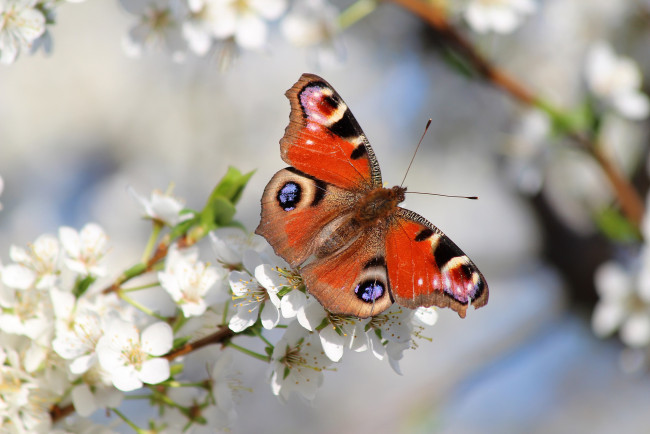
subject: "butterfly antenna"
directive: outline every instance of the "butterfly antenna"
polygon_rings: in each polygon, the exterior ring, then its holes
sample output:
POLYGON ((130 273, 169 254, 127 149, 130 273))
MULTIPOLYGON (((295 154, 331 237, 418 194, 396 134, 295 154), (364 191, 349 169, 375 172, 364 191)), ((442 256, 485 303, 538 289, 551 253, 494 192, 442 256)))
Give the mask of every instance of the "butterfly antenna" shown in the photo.
POLYGON ((418 150, 425 136, 432 121, 431 117, 427 123, 421 138, 418 144, 411 160, 408 167, 402 182, 399 187, 402 187, 404 183, 408 173, 414 160, 418 150))
POLYGON ((410 194, 417 194, 430 195, 446 197, 457 198, 461 198, 474 200, 478 200, 478 196, 474 196, 454 195, 441 194, 437 193, 421 192, 406 191, 405 193, 410 194))

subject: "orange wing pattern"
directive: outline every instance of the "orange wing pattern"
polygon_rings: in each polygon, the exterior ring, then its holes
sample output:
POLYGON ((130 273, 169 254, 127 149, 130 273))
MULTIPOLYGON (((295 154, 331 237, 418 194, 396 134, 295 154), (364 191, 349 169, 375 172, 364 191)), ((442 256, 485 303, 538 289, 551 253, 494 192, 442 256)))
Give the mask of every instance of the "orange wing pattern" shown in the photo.
POLYGON ((290 122, 281 141, 281 155, 283 160, 297 169, 327 183, 349 190, 365 190, 382 184, 380 170, 373 151, 365 135, 345 103, 335 90, 324 79, 312 74, 303 74, 300 79, 286 94, 291 103, 290 122))
POLYGON ((329 223, 347 212, 355 203, 357 195, 318 180, 293 168, 287 168, 276 173, 266 186, 261 202, 262 206, 261 220, 256 233, 265 237, 278 255, 282 257, 293 267, 300 265, 323 243, 323 236, 320 235, 329 223))
POLYGON ((386 258, 389 280, 393 296, 396 302, 407 307, 430 306, 449 307, 456 311, 461 317, 465 317, 467 307, 471 304, 477 308, 486 304, 488 300, 488 287, 483 276, 473 262, 445 235, 436 227, 418 214, 399 207, 395 219, 386 235, 386 258))

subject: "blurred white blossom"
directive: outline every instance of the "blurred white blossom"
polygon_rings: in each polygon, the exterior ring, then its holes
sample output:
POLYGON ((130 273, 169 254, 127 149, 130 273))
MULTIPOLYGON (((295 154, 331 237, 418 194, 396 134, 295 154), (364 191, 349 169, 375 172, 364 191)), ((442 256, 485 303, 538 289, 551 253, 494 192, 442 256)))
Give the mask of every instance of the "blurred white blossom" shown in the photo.
POLYGON ((204 5, 209 5, 212 30, 216 38, 221 39, 233 37, 238 46, 247 49, 261 49, 266 42, 268 30, 267 22, 279 18, 284 12, 287 5, 285 0, 205 0, 204 5))
POLYGON ((152 192, 150 200, 138 194, 131 186, 128 191, 144 209, 145 217, 169 226, 173 226, 192 217, 191 213, 179 214, 184 208, 183 203, 179 200, 168 194, 163 193, 157 190, 152 192))
POLYGON ((336 66, 343 59, 343 48, 338 38, 340 30, 338 23, 339 11, 327 0, 302 0, 294 3, 292 9, 283 19, 281 23, 281 31, 285 38, 296 47, 308 48, 307 53, 308 58, 318 67, 336 66))
POLYGON ((616 55, 608 43, 601 41, 592 45, 588 53, 586 63, 586 76, 589 89, 598 97, 610 105, 622 115, 631 119, 642 119, 647 117, 650 112, 650 102, 645 94, 640 91, 642 76, 639 67, 632 59, 616 55))
POLYGON ((622 342, 631 347, 643 347, 650 344, 650 299, 641 291, 637 274, 629 272, 614 262, 607 262, 599 267, 595 276, 595 284, 600 298, 592 317, 592 326, 596 335, 603 337, 613 334, 617 329, 622 342))
POLYGON ((187 8, 182 0, 119 0, 124 9, 137 17, 137 24, 131 28, 123 43, 126 54, 135 57, 142 55, 143 51, 148 48, 160 49, 169 53, 174 61, 180 61, 184 60, 187 47, 182 31, 182 22, 186 15, 187 8))
POLYGON ((471 0, 465 10, 464 15, 466 20, 472 29, 480 33, 491 31, 498 33, 505 34, 513 32, 523 21, 526 16, 536 12, 537 6, 534 0, 471 0))
POLYGON ((11 287, 19 289, 28 289, 33 285, 38 289, 48 289, 55 286, 59 272, 59 259, 60 247, 59 242, 55 237, 48 235, 42 235, 36 239, 30 247, 28 251, 21 247, 12 245, 10 249, 10 257, 16 263, 5 266, 2 273, 2 279, 5 284, 11 287))
POLYGON ((106 253, 108 238, 102 228, 98 225, 94 223, 87 223, 79 233, 75 229, 68 227, 61 227, 59 230, 59 237, 62 245, 68 256, 65 260, 66 266, 74 272, 83 275, 104 276, 106 272, 106 266, 98 264, 106 253))
POLYGON ((45 17, 41 11, 36 8, 37 4, 37 0, 0 0, 0 62, 7 64, 13 63, 19 54, 30 49, 35 40, 39 38, 45 31, 45 17))

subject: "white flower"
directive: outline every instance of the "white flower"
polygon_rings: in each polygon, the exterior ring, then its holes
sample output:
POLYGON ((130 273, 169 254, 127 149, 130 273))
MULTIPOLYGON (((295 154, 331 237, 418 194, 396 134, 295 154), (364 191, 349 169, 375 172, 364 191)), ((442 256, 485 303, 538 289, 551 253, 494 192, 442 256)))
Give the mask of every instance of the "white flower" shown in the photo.
POLYGON ((434 326, 438 319, 438 314, 436 308, 432 306, 433 307, 420 307, 415 310, 414 315, 414 321, 420 324, 427 326, 434 326))
POLYGON ((344 348, 348 347, 358 352, 368 349, 368 338, 364 330, 365 325, 369 322, 368 318, 363 320, 348 316, 342 316, 328 313, 316 300, 312 299, 298 316, 298 322, 306 329, 318 333, 324 351, 328 358, 334 362, 339 362, 343 354, 344 348))
POLYGON ((65 260, 66 266, 71 270, 81 275, 87 275, 102 276, 106 274, 106 269, 104 265, 99 265, 99 261, 103 258, 107 250, 107 245, 108 238, 101 227, 94 223, 89 223, 84 226, 80 232, 70 227, 61 227, 59 230, 59 237, 62 245, 68 256, 65 260))
POLYGON ((284 36, 293 46, 309 48, 307 52, 317 66, 337 65, 342 58, 343 49, 338 41, 337 36, 340 30, 338 24, 338 10, 326 0, 306 0, 299 2, 295 2, 289 14, 282 20, 281 29, 284 36))
POLYGON ((132 187, 128 187, 128 191, 140 204, 144 209, 145 217, 169 226, 174 226, 178 223, 192 218, 192 213, 179 214, 185 208, 180 201, 172 196, 156 190, 152 192, 150 199, 147 199, 140 195, 132 187))
POLYGON ((316 334, 308 331, 294 321, 288 327, 284 335, 276 344, 271 359, 271 387, 274 394, 285 402, 290 394, 295 391, 310 400, 314 398, 318 387, 322 384, 323 378, 322 371, 332 363, 326 355, 316 334))
MULTIPOLYGON (((49 383, 53 381, 58 383, 58 379, 40 373, 28 372, 25 365, 29 353, 34 344, 24 339, 14 339, 10 336, 0 336, 0 389, 0 431, 4 433, 49 433, 51 427, 50 406, 54 404, 61 395, 57 396, 51 391, 55 388, 49 383)), ((63 394, 63 389, 58 391, 63 394)))
POLYGON ((180 61, 184 60, 187 45, 182 33, 182 22, 186 13, 186 8, 183 2, 176 0, 120 0, 122 6, 129 12, 138 16, 138 24, 131 29, 123 44, 127 55, 135 57, 140 56, 145 47, 161 48, 171 54, 174 61, 180 61))
POLYGON ((259 314, 263 325, 267 330, 273 328, 279 321, 280 315, 279 310, 280 300, 277 295, 277 291, 269 290, 261 285, 260 282, 245 272, 236 271, 232 271, 229 277, 230 285, 233 292, 233 299, 237 300, 234 306, 238 310, 230 320, 229 325, 230 329, 236 332, 240 332, 254 324, 256 322, 259 314), (265 303, 268 299, 272 303, 265 303), (260 314, 258 309, 262 309, 260 314))
POLYGON ((156 384, 169 378, 170 372, 169 361, 158 357, 170 351, 172 347, 173 339, 172 329, 167 323, 159 322, 150 325, 140 334, 138 330, 133 324, 116 318, 108 326, 103 337, 99 340, 96 350, 101 366, 110 373, 112 381, 116 388, 123 391, 130 391, 140 388, 143 383, 156 384))
POLYGON ((54 237, 49 235, 41 235, 30 247, 29 252, 22 248, 17 246, 11 246, 10 251, 10 257, 17 264, 12 264, 5 267, 2 272, 2 280, 5 285, 18 289, 27 289, 35 285, 36 289, 50 289, 56 284, 57 276, 59 272, 58 267, 59 253, 60 249, 58 240, 54 237))
POLYGON ((526 15, 529 15, 535 12, 537 7, 533 0, 471 0, 464 13, 465 18, 472 29, 480 33, 484 33, 490 31, 503 34, 511 33, 520 25, 526 15))
POLYGON ((368 331, 367 333, 371 350, 376 357, 381 360, 387 357, 391 366, 397 373, 401 375, 401 371, 399 365, 399 361, 402 357, 404 349, 405 350, 411 347, 411 338, 413 331, 413 319, 414 311, 395 304, 379 315, 371 317, 367 327, 368 331))
POLYGON ((642 119, 647 117, 650 112, 650 102, 647 96, 640 91, 642 76, 639 67, 632 59, 616 55, 609 44, 601 41, 591 47, 588 54, 586 64, 586 73, 587 83, 591 91, 597 96, 612 106, 622 115, 630 119, 642 119))
MULTIPOLYGON (((71 393, 72 402, 78 414, 85 417, 89 416, 99 409, 104 408, 108 408, 119 407, 123 399, 124 394, 112 386, 106 387, 101 380, 96 382, 87 374, 82 377, 84 382, 73 387, 71 393)), ((103 377, 107 375, 106 371, 99 367, 95 367, 90 373, 94 371, 102 371, 101 376, 103 377)))
POLYGON ((36 0, 0 0, 0 62, 7 64, 13 63, 20 52, 28 50, 34 41, 40 37, 45 31, 45 18, 42 12, 35 8, 36 4, 36 0))
POLYGON ((595 308, 592 318, 592 327, 596 335, 603 337, 610 335, 618 329, 621 340, 630 347, 642 347, 650 344, 650 302, 640 290, 636 275, 630 273, 614 262, 608 262, 599 267, 595 275, 595 283, 600 299, 595 308))
POLYGON ((198 253, 194 251, 188 251, 181 253, 174 244, 170 249, 166 261, 164 271, 157 273, 161 286, 170 294, 174 301, 181 309, 185 317, 201 315, 206 311, 207 305, 205 298, 209 290, 213 288, 218 279, 223 276, 217 268, 209 266, 198 260, 198 253))
POLYGON ((267 33, 267 21, 274 20, 280 17, 286 8, 286 0, 206 0, 205 4, 210 4, 212 30, 215 37, 221 39, 233 37, 238 46, 247 49, 259 49, 263 47, 266 41, 267 33))
POLYGON ((8 333, 26 336, 44 345, 48 345, 51 340, 53 321, 51 309, 51 304, 48 293, 44 291, 15 291, 11 292, 3 288, 2 300, 0 300, 0 304, 9 309, 0 309, 0 329, 8 333))
POLYGON ((258 235, 248 233, 241 229, 232 227, 216 229, 209 234, 212 246, 218 261, 233 268, 242 263, 244 252, 248 250, 253 250, 259 253, 270 247, 264 238, 258 235))
POLYGON ((52 348, 63 358, 71 361, 69 367, 71 374, 83 374, 97 363, 96 348, 108 320, 115 316, 108 315, 102 318, 94 305, 83 301, 76 302, 75 297, 70 293, 54 289, 50 292, 56 319, 55 327, 56 331, 56 337, 52 343, 52 348))

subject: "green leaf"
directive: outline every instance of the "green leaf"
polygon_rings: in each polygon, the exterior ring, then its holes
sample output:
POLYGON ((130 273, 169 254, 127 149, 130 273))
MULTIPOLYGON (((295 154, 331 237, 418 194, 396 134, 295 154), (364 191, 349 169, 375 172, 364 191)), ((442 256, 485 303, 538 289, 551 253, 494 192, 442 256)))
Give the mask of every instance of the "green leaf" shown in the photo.
POLYGON ((211 202, 213 198, 218 197, 224 198, 234 205, 238 202, 247 183, 254 173, 254 170, 246 174, 242 174, 239 170, 233 167, 229 167, 228 171, 220 181, 211 194, 208 202, 211 202))
POLYGON ((175 338, 173 342, 173 348, 179 348, 185 345, 190 341, 191 337, 192 336, 185 336, 183 337, 175 338))
POLYGON ((174 377, 174 376, 178 375, 183 372, 184 365, 179 363, 175 363, 170 365, 170 378, 174 377))
POLYGON ((74 296, 77 298, 81 297, 87 290, 89 287, 96 279, 94 276, 89 275, 82 280, 78 280, 73 291, 74 296))
POLYGON ((230 167, 225 175, 214 189, 211 194, 204 208, 199 215, 200 222, 206 233, 218 227, 229 225, 233 224, 232 220, 236 211, 235 205, 239 200, 247 183, 255 171, 243 174, 236 168, 230 167))
POLYGON ((622 215, 620 211, 614 208, 606 208, 595 215, 595 221, 601 232, 611 239, 620 242, 637 242, 641 239, 641 235, 634 224, 630 223, 630 221, 622 215))

